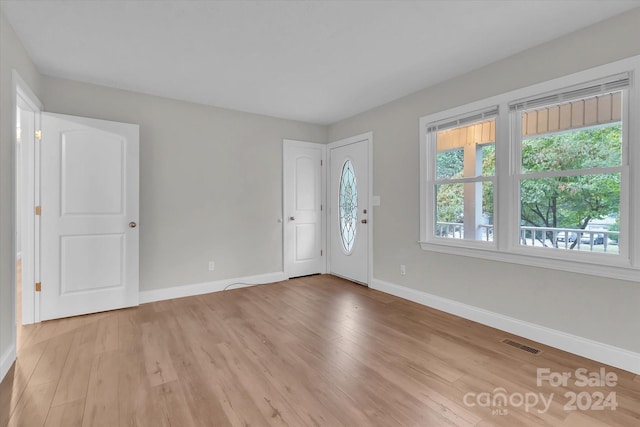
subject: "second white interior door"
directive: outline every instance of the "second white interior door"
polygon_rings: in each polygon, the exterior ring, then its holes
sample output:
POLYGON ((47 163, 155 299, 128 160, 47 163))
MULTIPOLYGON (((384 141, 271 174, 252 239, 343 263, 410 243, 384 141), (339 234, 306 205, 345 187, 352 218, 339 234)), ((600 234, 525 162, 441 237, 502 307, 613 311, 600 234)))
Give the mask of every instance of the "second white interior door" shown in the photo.
POLYGON ((323 165, 326 147, 322 144, 285 140, 283 145, 284 159, 284 269, 289 278, 325 272, 325 258, 323 252, 323 235, 324 231, 323 220, 323 165))

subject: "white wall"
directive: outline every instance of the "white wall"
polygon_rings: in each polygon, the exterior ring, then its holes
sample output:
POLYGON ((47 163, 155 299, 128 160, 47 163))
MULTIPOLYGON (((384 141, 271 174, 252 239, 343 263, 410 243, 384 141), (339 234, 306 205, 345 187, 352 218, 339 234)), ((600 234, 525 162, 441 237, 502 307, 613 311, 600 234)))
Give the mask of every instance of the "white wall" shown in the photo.
POLYGON ((496 63, 429 88, 330 126, 329 141, 369 131, 374 132, 374 194, 381 196, 381 206, 374 208, 374 278, 386 281, 512 317, 636 352, 640 351, 640 283, 622 281, 423 251, 418 245, 419 235, 419 145, 418 120, 422 116, 634 55, 640 54, 640 8, 496 63), (399 276, 399 264, 407 265, 407 276, 399 276))
POLYGON ((14 160, 13 162, 14 151, 13 128, 15 128, 15 114, 12 103, 13 84, 12 79, 12 69, 15 69, 37 95, 40 90, 40 76, 25 51, 5 17, 0 10, 0 202, 0 379, 12 361, 11 353, 16 351, 13 346, 15 330, 14 315, 15 308, 14 281, 12 274, 15 257, 13 249, 14 239, 13 226, 15 205, 12 196, 14 160))
POLYGON ((284 138, 317 142, 327 142, 327 127, 228 110, 49 77, 43 77, 42 99, 46 111, 140 124, 140 284, 141 290, 150 290, 282 271, 282 224, 277 221, 282 215, 282 142, 284 138), (215 260, 216 270, 208 273, 208 260, 215 260))

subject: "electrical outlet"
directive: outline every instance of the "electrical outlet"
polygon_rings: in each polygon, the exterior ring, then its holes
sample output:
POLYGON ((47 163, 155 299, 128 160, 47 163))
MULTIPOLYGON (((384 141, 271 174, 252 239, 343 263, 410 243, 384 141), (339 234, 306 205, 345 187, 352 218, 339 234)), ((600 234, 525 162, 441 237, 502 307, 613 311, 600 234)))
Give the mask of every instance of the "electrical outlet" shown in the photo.
POLYGON ((214 271, 215 269, 215 265, 214 261, 209 261, 208 266, 208 270, 210 271, 214 271))
POLYGON ((404 265, 400 265, 400 275, 406 275, 406 266, 404 265))

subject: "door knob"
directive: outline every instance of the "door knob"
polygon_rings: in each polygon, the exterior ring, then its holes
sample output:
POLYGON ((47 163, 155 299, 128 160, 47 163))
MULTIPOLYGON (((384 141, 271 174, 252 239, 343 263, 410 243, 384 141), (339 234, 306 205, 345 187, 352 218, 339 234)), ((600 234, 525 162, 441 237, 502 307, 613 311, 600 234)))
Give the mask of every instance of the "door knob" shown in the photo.
POLYGON ((367 224, 367 220, 366 219, 362 219, 361 222, 361 223, 366 224, 367 224))
POLYGON ((135 228, 137 226, 136 222, 131 221, 129 224, 130 229, 131 228, 135 228))
POLYGON ((290 217, 289 218, 290 221, 294 221, 295 219, 296 218, 292 216, 290 217))

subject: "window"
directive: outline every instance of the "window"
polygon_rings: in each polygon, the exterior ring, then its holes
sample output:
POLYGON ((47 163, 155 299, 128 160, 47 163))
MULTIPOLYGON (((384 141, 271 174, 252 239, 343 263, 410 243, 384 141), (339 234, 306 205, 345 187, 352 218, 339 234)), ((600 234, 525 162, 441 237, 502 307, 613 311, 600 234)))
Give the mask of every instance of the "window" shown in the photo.
POLYGON ((497 108, 438 124, 434 124, 428 128, 429 150, 435 151, 433 174, 429 178, 430 192, 435 200, 433 223, 433 233, 435 237, 446 239, 461 239, 492 242, 493 238, 493 219, 495 168, 495 137, 497 108))
POLYGON ((640 194, 633 188, 640 188, 640 164, 640 121, 628 112, 640 110, 640 91, 634 85, 633 77, 640 71, 640 56, 501 95, 421 118, 421 245, 422 249, 640 281, 640 248, 629 243, 640 240, 640 194))
POLYGON ((518 178, 520 222, 519 233, 520 245, 552 249, 582 251, 619 256, 620 244, 621 185, 624 170, 622 153, 626 151, 626 144, 623 140, 623 107, 625 96, 623 91, 610 89, 628 87, 629 81, 627 76, 606 83, 581 89, 578 98, 570 92, 556 94, 554 102, 549 103, 549 96, 541 102, 537 100, 511 105, 515 131, 515 149, 521 153, 518 178))

